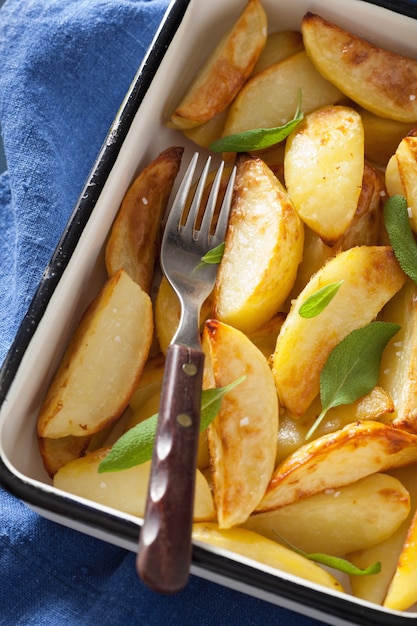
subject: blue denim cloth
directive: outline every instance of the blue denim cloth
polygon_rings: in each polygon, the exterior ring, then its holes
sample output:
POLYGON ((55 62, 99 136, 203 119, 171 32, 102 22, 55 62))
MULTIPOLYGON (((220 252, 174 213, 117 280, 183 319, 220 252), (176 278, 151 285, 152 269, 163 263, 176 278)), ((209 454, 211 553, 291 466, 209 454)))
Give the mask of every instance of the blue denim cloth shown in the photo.
MULTIPOLYGON (((168 0, 7 0, 0 10, 0 119, 9 171, 0 176, 0 362, 5 355, 70 214, 114 116, 168 5, 168 0)), ((320 623, 193 576, 184 591, 173 597, 160 597, 144 587, 135 574, 135 555, 43 519, 0 488, 0 626, 79 626, 86 625, 115 626, 176 624, 186 626, 222 625, 257 626, 261 624, 312 626, 320 623)))

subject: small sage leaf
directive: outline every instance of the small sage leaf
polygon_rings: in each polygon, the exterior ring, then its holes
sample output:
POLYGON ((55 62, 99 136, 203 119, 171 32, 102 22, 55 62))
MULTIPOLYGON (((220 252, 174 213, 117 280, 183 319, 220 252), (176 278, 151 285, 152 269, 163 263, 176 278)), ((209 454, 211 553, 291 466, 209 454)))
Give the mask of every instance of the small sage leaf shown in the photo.
POLYGON ((223 256, 225 247, 225 243, 224 242, 208 251, 201 259, 199 264, 197 265, 196 270, 207 265, 214 265, 220 263, 223 256))
POLYGON ((327 413, 330 408, 345 404, 349 404, 369 393, 377 385, 382 354, 388 341, 399 331, 400 325, 386 322, 372 322, 351 332, 343 341, 338 344, 330 354, 320 375, 320 395, 322 407, 322 411, 306 435, 306 440, 311 437, 327 413))
POLYGON ((383 213, 385 226, 395 255, 401 268, 416 284, 417 282, 417 245, 411 228, 406 199, 400 195, 395 195, 388 199, 384 206, 383 213))
POLYGON ((210 144, 210 149, 214 152, 244 152, 264 149, 272 146, 286 139, 300 123, 304 116, 301 110, 301 89, 299 93, 297 108, 293 119, 281 126, 270 128, 258 128, 222 137, 216 140, 210 144))
POLYGON ((292 550, 309 560, 316 562, 349 575, 364 576, 378 574, 381 570, 381 563, 377 562, 368 567, 363 569, 356 566, 347 560, 339 557, 336 557, 322 553, 307 553, 292 544, 275 531, 274 531, 278 538, 292 550))
POLYGON ((328 305, 335 296, 342 285, 343 281, 339 281, 326 285, 310 296, 305 301, 301 306, 299 310, 299 315, 304 318, 312 318, 320 314, 328 305))
MULTIPOLYGON (((118 471, 130 468, 143 463, 151 459, 154 443, 157 425, 158 415, 156 414, 137 425, 122 435, 112 447, 109 453, 101 462, 98 469, 99 473, 118 471)), ((245 377, 241 377, 224 387, 203 390, 202 394, 201 405, 200 431, 204 431, 216 416, 220 409, 222 398, 236 386, 242 382, 245 377)))

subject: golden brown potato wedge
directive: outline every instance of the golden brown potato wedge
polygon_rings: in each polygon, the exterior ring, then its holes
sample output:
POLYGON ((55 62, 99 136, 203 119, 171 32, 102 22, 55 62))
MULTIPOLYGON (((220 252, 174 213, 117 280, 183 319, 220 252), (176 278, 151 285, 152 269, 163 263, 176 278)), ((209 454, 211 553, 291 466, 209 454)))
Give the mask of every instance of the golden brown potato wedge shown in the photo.
MULTIPOLYGON (((110 448, 103 448, 69 463, 55 474, 53 484, 58 489, 138 517, 144 516, 151 461, 128 469, 114 472, 98 473, 98 465, 109 453, 110 448)), ((194 505, 194 521, 203 521, 216 519, 212 496, 207 481, 197 469, 194 505)))
POLYGON ((184 129, 193 127, 206 122, 218 114, 228 106, 234 98, 251 73, 266 42, 267 34, 267 20, 265 12, 259 0, 248 0, 243 12, 232 28, 223 38, 199 72, 182 100, 170 118, 169 125, 176 128, 184 129))
POLYGON ((208 148, 212 142, 220 138, 222 134, 228 114, 228 108, 226 108, 208 121, 203 124, 187 129, 183 129, 183 132, 186 137, 198 145, 202 147, 208 148))
POLYGON ((293 285, 302 255, 303 243, 303 226, 284 188, 271 171, 261 159, 240 154, 237 160, 237 171, 234 196, 225 243, 225 249, 219 268, 214 293, 214 315, 220 320, 245 332, 253 332, 263 325, 277 313, 287 297, 293 285))
POLYGON ((302 20, 302 32, 304 44, 309 57, 321 74, 355 102, 376 115, 403 122, 415 122, 417 118, 417 61, 378 47, 309 11, 302 20))
POLYGON ((382 358, 379 382, 390 394, 394 400, 395 411, 390 418, 391 423, 400 428, 417 434, 417 287, 410 279, 403 288, 387 305, 383 312, 383 320, 400 324, 401 328, 394 338, 388 343, 382 358))
POLYGON ((165 358, 164 354, 160 353, 148 359, 144 367, 134 392, 130 399, 129 404, 132 410, 135 411, 139 409, 142 405, 145 402, 156 393, 160 391, 161 387, 165 364, 165 358))
POLYGON ((399 195, 405 195, 405 190, 402 183, 398 166, 398 163, 396 154, 393 154, 389 160, 386 167, 385 172, 385 182, 388 195, 391 196, 398 194, 399 195))
POLYGON ((214 523, 201 523, 193 525, 193 540, 214 546, 228 552, 238 554, 251 560, 254 566, 259 563, 302 578, 337 591, 343 591, 342 584, 328 572, 317 564, 296 553, 288 548, 276 542, 261 536, 254 532, 243 528, 221 529, 214 523))
MULTIPOLYGON (((388 420, 390 415, 394 412, 394 404, 390 395, 381 387, 377 386, 369 393, 353 403, 334 407, 327 412, 326 417, 317 428, 314 434, 315 439, 321 436, 338 430, 351 423, 365 420, 382 421, 388 420)), ((281 411, 279 425, 276 464, 280 463, 299 448, 305 444, 308 431, 319 415, 321 410, 320 400, 318 396, 306 411, 302 418, 294 419, 285 411, 281 411)))
POLYGON ((150 293, 160 238, 161 221, 165 212, 170 193, 181 163, 183 148, 173 147, 164 151, 148 166, 139 175, 126 193, 112 227, 105 253, 105 262, 109 278, 120 269, 124 269, 134 281, 138 283, 145 292, 150 293))
MULTIPOLYGON (((415 582, 415 578, 417 566, 417 511, 415 511, 407 531, 404 543, 401 548, 397 565, 392 579, 389 585, 383 604, 384 607, 400 611, 405 611, 414 605, 417 601, 417 590, 415 582)), ((414 470, 414 481, 417 477, 416 473, 414 470)))
POLYGON ((285 30, 272 33, 268 35, 265 46, 261 53, 255 66, 252 72, 252 76, 266 69, 271 66, 284 60, 295 54, 304 50, 304 46, 302 36, 299 31, 289 30, 285 30))
POLYGON ((363 421, 351 424, 336 432, 325 435, 314 441, 306 444, 285 460, 275 470, 264 497, 257 508, 257 512, 269 511, 296 502, 301 499, 329 489, 336 489, 344 485, 350 484, 366 476, 416 462, 417 458, 417 436, 382 423, 370 421, 363 421))
POLYGON ((329 246, 324 243, 319 235, 305 225, 304 231, 305 235, 304 241, 303 258, 298 269, 296 281, 290 295, 291 300, 295 298, 306 285, 310 279, 324 264, 330 258, 342 250, 346 250, 352 247, 364 245, 377 245, 380 241, 380 234, 382 222, 381 215, 383 201, 386 196, 384 174, 365 161, 361 190, 356 211, 350 224, 344 233, 333 246, 329 246))
POLYGON ((69 462, 83 455, 87 449, 91 440, 91 435, 78 437, 70 436, 57 439, 38 437, 38 443, 39 449, 45 469, 50 477, 54 476, 58 470, 69 462))
POLYGON ((381 605, 384 600, 389 583, 395 571, 399 556, 409 524, 408 517, 395 532, 384 541, 362 550, 347 555, 347 559, 357 567, 364 569, 376 563, 381 563, 381 571, 377 574, 370 576, 350 576, 352 595, 358 598, 381 605))
POLYGON ((364 171, 364 139, 362 123, 359 115, 353 108, 342 106, 325 106, 307 115, 287 139, 284 166, 285 183, 290 197, 302 220, 328 245, 333 245, 344 233, 349 226, 357 208, 364 171))
POLYGON ((386 474, 375 473, 350 484, 318 493, 309 497, 303 498, 292 504, 264 513, 252 515, 243 526, 273 540, 279 540, 280 536, 296 547, 308 553, 320 552, 336 556, 343 556, 350 552, 367 548, 390 537, 408 516, 410 508, 410 500, 408 492, 399 480, 386 474))
POLYGON ((38 433, 39 437, 60 438, 72 435, 78 437, 95 433, 119 417, 127 406, 145 363, 152 340, 153 329, 152 306, 149 296, 129 276, 124 270, 120 270, 110 278, 85 313, 68 346, 49 387, 38 417, 38 433))
POLYGON ((229 109, 229 113, 223 132, 224 136, 257 128, 270 128, 283 125, 293 118, 297 108, 300 91, 302 95, 302 111, 307 114, 322 106, 340 102, 344 98, 342 93, 318 73, 304 51, 302 51, 279 63, 272 66, 250 79, 241 90, 229 109))
POLYGON ((384 201, 387 197, 386 193, 384 175, 382 171, 365 162, 360 195, 355 213, 351 223, 340 239, 336 242, 335 247, 344 250, 357 246, 367 245, 371 246, 379 243, 379 237, 381 226, 382 207, 384 201))
POLYGON ((215 387, 227 385, 245 375, 241 383, 224 396, 220 411, 207 430, 214 491, 214 499, 220 528, 227 528, 245 521, 261 500, 274 468, 278 427, 278 405, 277 396, 271 372, 266 359, 242 332, 217 320, 207 320, 203 335, 203 347, 206 357, 207 377, 213 381, 215 387))
POLYGON ((364 129, 364 135, 365 157, 375 163, 385 166, 390 158, 395 152, 400 141, 414 128, 414 124, 392 120, 375 115, 363 108, 358 108, 364 129))
POLYGON ((417 136, 408 136, 401 140, 396 151, 396 156, 399 175, 403 190, 403 194, 406 198, 410 213, 410 221, 413 232, 417 232, 417 136))
POLYGON ((347 555, 348 560, 358 567, 365 568, 377 562, 381 562, 381 570, 378 574, 370 576, 351 576, 350 580, 353 595, 362 599, 382 605, 390 583, 397 568, 400 554, 417 507, 417 466, 395 468, 388 473, 402 483, 409 493, 411 505, 409 515, 395 532, 385 540, 371 547, 347 555))
POLYGON ((278 313, 267 322, 258 329, 258 330, 248 334, 249 338, 262 353, 269 360, 274 351, 276 343, 277 337, 280 331, 285 318, 285 313, 278 313))
POLYGON ((273 359, 273 372, 281 403, 295 416, 302 416, 319 393, 320 383, 320 374, 332 350, 352 331, 372 321, 382 308, 404 284, 406 276, 400 268, 390 247, 380 246, 360 246, 340 253, 328 261, 312 278, 294 302, 278 337, 273 359), (324 286, 339 281, 343 282, 336 295, 326 308, 316 317, 309 319, 301 317, 299 313, 300 308, 307 298, 324 286))

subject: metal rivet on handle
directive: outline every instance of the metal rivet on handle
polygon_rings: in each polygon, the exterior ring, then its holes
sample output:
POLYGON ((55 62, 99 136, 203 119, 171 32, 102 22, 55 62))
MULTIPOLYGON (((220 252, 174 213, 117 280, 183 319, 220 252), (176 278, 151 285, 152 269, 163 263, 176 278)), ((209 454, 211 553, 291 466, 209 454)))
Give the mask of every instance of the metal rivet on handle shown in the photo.
POLYGON ((184 363, 182 366, 183 371, 189 376, 195 376, 197 372, 197 366, 193 363, 184 363))
POLYGON ((180 413, 177 417, 177 423, 184 427, 189 427, 191 426, 193 422, 192 418, 189 414, 185 413, 180 413))

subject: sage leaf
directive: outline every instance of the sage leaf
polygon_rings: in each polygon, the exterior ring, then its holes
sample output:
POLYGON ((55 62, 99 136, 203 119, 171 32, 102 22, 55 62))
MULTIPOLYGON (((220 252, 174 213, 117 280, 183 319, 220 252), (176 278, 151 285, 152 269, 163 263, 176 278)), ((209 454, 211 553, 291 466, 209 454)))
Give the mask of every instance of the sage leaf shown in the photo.
POLYGON ((376 386, 378 379, 382 354, 388 341, 400 330, 400 326, 392 323, 376 321, 368 324, 351 332, 331 352, 320 375, 320 396, 322 407, 320 414, 306 435, 306 439, 310 438, 326 415, 328 410, 336 406, 351 403, 367 394, 376 386))
POLYGON ((417 245, 411 228, 407 205, 406 197, 399 195, 394 195, 385 202, 383 212, 385 226, 395 255, 401 268, 413 282, 417 283, 417 245))
POLYGON ((326 285, 310 296, 309 296, 301 306, 299 310, 299 315, 304 318, 312 318, 320 314, 328 305, 335 296, 344 281, 339 281, 326 285))
MULTIPOLYGON (((98 469, 98 473, 112 472, 127 469, 143 463, 151 459, 154 443, 157 425, 158 415, 155 414, 137 425, 122 435, 115 443, 112 447, 109 453, 100 463, 98 469)), ((220 409, 222 398, 236 386, 244 380, 245 375, 224 387, 202 390, 200 426, 200 431, 204 431, 217 415, 220 409)))
POLYGON ((378 574, 381 570, 381 563, 377 562, 364 569, 358 567, 347 560, 339 557, 336 557, 322 553, 307 553, 298 548, 274 531, 278 538, 292 550, 309 560, 316 562, 349 575, 364 576, 378 574))
POLYGON ((208 251, 201 259, 199 264, 197 265, 195 269, 198 269, 207 265, 212 265, 219 264, 223 256, 224 251, 225 247, 225 243, 224 242, 208 251))
POLYGON ((304 117, 301 108, 301 89, 298 98, 297 108, 292 120, 281 126, 270 128, 262 128, 252 129, 238 133, 225 136, 216 140, 209 145, 210 149, 214 152, 244 152, 264 149, 272 146, 286 139, 300 123, 304 117))

